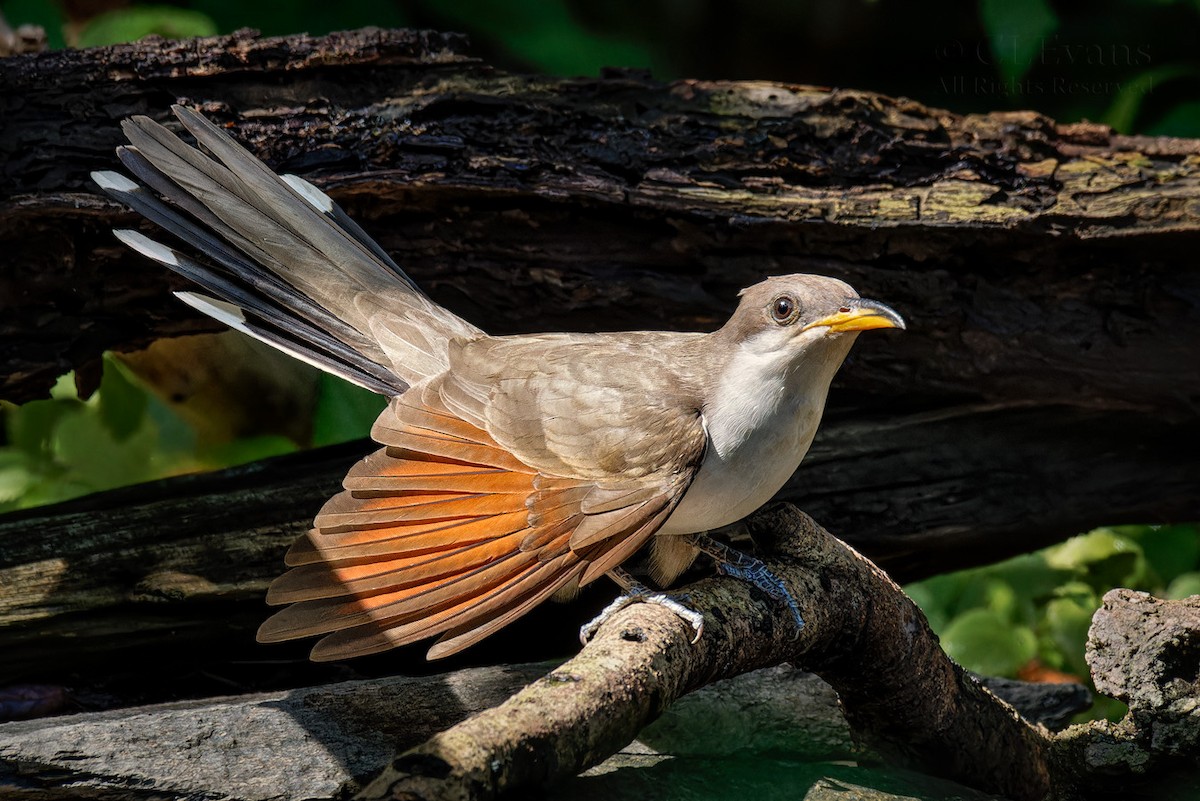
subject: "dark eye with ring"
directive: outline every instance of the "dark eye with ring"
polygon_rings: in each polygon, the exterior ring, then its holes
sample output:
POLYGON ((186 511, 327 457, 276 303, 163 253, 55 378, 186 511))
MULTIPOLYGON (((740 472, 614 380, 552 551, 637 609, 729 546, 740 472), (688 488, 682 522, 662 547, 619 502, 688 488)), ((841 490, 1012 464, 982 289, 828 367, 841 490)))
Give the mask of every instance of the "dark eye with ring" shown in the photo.
POLYGON ((777 323, 784 324, 792 322, 797 315, 797 305, 795 301, 792 297, 786 295, 782 295, 773 300, 770 308, 772 317, 777 323))

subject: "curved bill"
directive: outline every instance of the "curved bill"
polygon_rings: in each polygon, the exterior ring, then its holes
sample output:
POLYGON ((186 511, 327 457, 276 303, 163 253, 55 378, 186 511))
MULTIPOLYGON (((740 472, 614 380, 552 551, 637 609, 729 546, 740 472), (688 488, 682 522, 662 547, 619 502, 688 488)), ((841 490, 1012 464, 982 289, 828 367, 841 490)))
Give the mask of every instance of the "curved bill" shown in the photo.
POLYGON ((856 298, 847 301, 840 310, 805 326, 804 330, 824 326, 837 333, 885 328, 905 329, 906 325, 902 317, 890 307, 878 301, 864 298, 856 298))

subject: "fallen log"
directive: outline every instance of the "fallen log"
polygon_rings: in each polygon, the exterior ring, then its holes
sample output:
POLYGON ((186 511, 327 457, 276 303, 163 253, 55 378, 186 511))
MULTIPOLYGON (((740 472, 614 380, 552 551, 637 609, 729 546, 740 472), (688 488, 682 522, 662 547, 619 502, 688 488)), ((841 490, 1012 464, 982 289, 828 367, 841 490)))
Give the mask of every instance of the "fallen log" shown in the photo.
MULTIPOLYGON (((864 343, 834 389, 830 426, 787 492, 905 578, 998 557, 1058 539, 1098 523, 1197 519, 1200 455, 1178 445, 1200 435, 1200 374, 1184 369, 1200 344, 1200 273, 1192 258, 1200 226, 1197 141, 1121 137, 1098 125, 1060 125, 1034 114, 959 115, 869 93, 749 82, 659 82, 632 72, 569 81, 501 74, 470 58, 460 38, 428 33, 367 31, 323 37, 258 38, 248 33, 177 45, 160 42, 0 60, 0 395, 17 400, 39 397, 57 374, 76 366, 83 377, 104 348, 132 348, 159 336, 211 329, 168 299, 169 278, 116 247, 107 229, 136 222, 86 184, 89 169, 111 167, 119 118, 144 111, 162 119, 170 102, 189 102, 228 126, 275 167, 304 175, 326 188, 366 225, 436 299, 492 331, 715 326, 732 305, 735 290, 770 272, 818 271, 835 274, 898 306, 914 325, 905 335, 864 343)), ((305 482, 292 494, 263 498, 287 482, 240 476, 203 504, 132 505, 125 517, 112 497, 5 519, 0 568, 32 591, 4 601, 9 620, 0 644, 21 659, 11 676, 61 665, 65 647, 118 661, 131 643, 160 645, 176 636, 194 650, 246 637, 274 553, 301 528, 344 468, 329 464, 313 473, 295 463, 305 482), (209 548, 196 539, 165 560, 143 533, 185 539, 216 531, 209 548), (243 514, 262 515, 262 525, 242 525, 243 514)))
POLYGON ((166 120, 170 101, 190 103, 224 124, 274 167, 308 176, 346 204, 435 298, 491 332, 713 326, 725 318, 737 290, 772 272, 828 271, 897 306, 911 321, 909 334, 864 347, 841 381, 865 408, 934 407, 967 400, 1141 410, 1194 418, 1200 378, 1178 367, 1200 338, 1197 268, 1190 257, 1200 226, 1200 141, 1120 136, 1097 124, 1059 125, 1033 112, 965 116, 871 93, 758 82, 659 81, 628 71, 583 80, 507 75, 468 57, 462 37, 424 32, 366 30, 320 37, 259 38, 249 32, 182 43, 149 40, 114 47, 23 56, 0 61, 1 165, 0 396, 16 401, 41 396, 55 377, 109 349, 128 350, 157 336, 214 329, 185 312, 165 293, 169 277, 132 257, 107 231, 135 219, 90 186, 88 171, 113 166, 119 119, 140 112, 166 120))
MULTIPOLYGON (((0 522, 0 681, 79 683, 73 667, 86 658, 97 677, 111 673, 161 679, 202 663, 303 657, 303 647, 255 646, 252 634, 267 613, 263 600, 267 584, 282 570, 282 554, 292 539, 305 531, 323 500, 334 493, 349 466, 374 446, 361 442, 294 455, 206 475, 175 478, 1 517, 0 522)), ((1098 524, 1200 517, 1189 449, 1175 447, 1177 428, 1166 422, 1137 426, 1132 413, 1054 409, 949 410, 939 414, 896 415, 869 421, 835 418, 825 424, 808 459, 781 496, 842 526, 842 536, 902 582, 1022 552, 1098 524), (1066 484, 1071 494, 1054 496, 1066 484)), ((486 654, 502 659, 519 643, 538 649, 527 658, 563 656, 574 648, 570 632, 616 592, 604 582, 583 598, 583 608, 551 605, 538 610, 531 643, 522 629, 500 632, 486 654)))
MULTIPOLYGON (((1194 646, 1198 638, 1197 601, 1163 602, 1127 590, 1110 593, 1093 623, 1089 660, 1098 683, 1130 703, 1126 721, 1071 726, 1059 735, 1035 726, 945 657, 920 613, 883 573, 793 508, 779 504, 751 519, 755 539, 774 540, 769 567, 787 584, 807 620, 802 630, 747 583, 713 578, 685 587, 691 605, 705 614, 705 633, 695 644, 689 627, 660 606, 636 603, 610 619, 581 653, 498 706, 491 705, 547 667, 534 665, 348 684, 260 696, 211 700, 0 725, 0 798, 53 797, 87 798, 132 788, 142 797, 255 799, 345 796, 382 764, 383 773, 359 792, 358 798, 491 798, 551 785, 548 797, 644 797, 646 787, 668 789, 673 773, 661 769, 664 760, 734 761, 763 754, 812 761, 805 779, 819 786, 831 760, 867 762, 881 755, 1014 799, 1088 797, 1174 779, 1199 757, 1194 646), (830 684, 827 688, 783 667, 708 686, 758 667, 787 661, 811 667, 830 684), (638 736, 619 761, 571 781, 576 772, 600 763, 638 736), (405 753, 387 760, 387 740, 405 753), (700 687, 707 688, 672 707, 673 701, 700 687), (669 706, 671 715, 645 728, 669 706), (834 689, 844 718, 834 712, 834 689)), ((1080 698, 1076 691, 1039 692, 1023 685, 1028 710, 1057 695, 1058 719, 1080 698)), ((696 797, 727 797, 729 775, 710 764, 700 775, 719 783, 696 797)), ((758 777, 758 788, 769 789, 774 772, 758 777)), ((958 787, 954 797, 975 797, 958 787)), ((920 797, 947 797, 927 790, 920 797)))
MULTIPOLYGON (((0 800, 37 790, 63 798, 86 798, 136 787, 142 796, 190 797, 217 794, 232 801, 298 801, 309 798, 346 796, 382 769, 396 747, 413 747, 437 732, 497 704, 555 668, 551 663, 465 669, 429 677, 397 677, 339 683, 325 686, 67 716, 0 725, 0 800)), ((791 758, 818 763, 815 769, 835 770, 830 761, 869 757, 853 740, 830 685, 788 665, 717 682, 679 700, 664 717, 641 732, 636 740, 576 782, 568 782, 548 797, 570 799, 597 783, 609 787, 622 779, 609 773, 637 771, 640 784, 667 788, 651 768, 662 761, 721 763, 787 752, 791 758)), ((1034 685, 1017 682, 1009 690, 1032 716, 1049 713, 1059 719, 1086 704, 1087 693, 1075 685, 1034 685)))
POLYGON ((276 168, 306 175, 346 204, 436 299, 492 332, 717 326, 733 305, 735 291, 768 273, 810 271, 833 273, 896 305, 910 320, 910 331, 861 342, 833 388, 829 428, 785 497, 802 503, 892 570, 903 563, 906 577, 1006 556, 1103 523, 1184 521, 1200 518, 1200 455, 1176 445, 1200 437, 1200 372, 1183 368, 1200 348, 1200 270, 1191 256, 1200 231, 1200 141, 1122 136, 1095 125, 1059 125, 1032 113, 960 115, 870 93, 750 82, 659 82, 635 72, 568 80, 504 74, 470 58, 462 37, 426 32, 366 30, 320 37, 264 39, 247 32, 183 44, 152 40, 107 48, 24 56, 0 61, 0 300, 0 397, 38 398, 55 377, 73 366, 86 391, 103 348, 131 349, 160 336, 214 329, 169 298, 170 277, 116 244, 108 229, 139 222, 88 184, 88 170, 113 167, 120 118, 138 112, 164 118, 172 100, 200 106, 276 168))
POLYGON ((636 604, 611 617, 580 654, 499 706, 468 719, 399 754, 355 799, 489 799, 520 793, 560 780, 604 759, 688 690, 762 666, 788 661, 811 669, 833 687, 857 741, 894 761, 1012 799, 1067 799, 1121 793, 1146 780, 1169 782, 1200 760, 1200 682, 1194 650, 1200 639, 1200 596, 1182 601, 1157 601, 1142 593, 1112 590, 1092 622, 1088 659, 1098 683, 1130 703, 1130 713, 1121 723, 1093 722, 1056 734, 1032 725, 943 654, 921 611, 877 568, 792 507, 781 503, 750 518, 754 537, 774 541, 769 569, 787 585, 806 622, 800 630, 767 600, 736 580, 712 579, 687 587, 689 605, 705 614, 705 634, 695 643, 689 626, 661 605, 636 604))

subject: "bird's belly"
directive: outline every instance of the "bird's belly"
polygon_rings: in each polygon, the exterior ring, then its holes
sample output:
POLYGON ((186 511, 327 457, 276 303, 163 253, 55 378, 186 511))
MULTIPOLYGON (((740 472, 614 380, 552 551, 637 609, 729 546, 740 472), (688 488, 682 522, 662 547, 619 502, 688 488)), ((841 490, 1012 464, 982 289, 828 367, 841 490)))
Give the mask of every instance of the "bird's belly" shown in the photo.
POLYGON ((657 533, 661 535, 680 535, 713 530, 733 523, 747 516, 768 501, 794 473, 810 446, 817 427, 818 411, 816 415, 804 415, 792 424, 759 432, 740 447, 724 455, 709 452, 679 505, 657 533))

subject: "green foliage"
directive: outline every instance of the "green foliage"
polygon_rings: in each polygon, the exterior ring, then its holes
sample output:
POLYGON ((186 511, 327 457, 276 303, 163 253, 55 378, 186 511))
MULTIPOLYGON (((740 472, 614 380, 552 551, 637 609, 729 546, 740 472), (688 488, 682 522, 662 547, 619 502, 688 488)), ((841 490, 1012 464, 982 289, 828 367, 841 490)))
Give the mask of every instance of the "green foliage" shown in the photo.
POLYGON ((100 388, 87 400, 79 399, 71 373, 57 381, 50 398, 21 405, 0 404, 0 420, 4 434, 0 451, 0 512, 57 502, 90 493, 179 474, 234 465, 296 450, 296 444, 282 437, 262 436, 216 444, 200 442, 193 430, 160 400, 129 375, 118 361, 105 357, 100 388))
POLYGON ((136 6, 129 8, 106 12, 93 17, 82 30, 76 43, 78 47, 100 46, 134 41, 150 35, 157 35, 170 39, 209 36, 217 34, 217 26, 209 16, 200 12, 168 6, 136 6))
POLYGON ((1057 15, 1045 0, 979 0, 979 12, 1000 77, 1009 82, 1018 81, 1028 72, 1041 48, 1043 40, 1055 31, 1059 24, 1057 15))
POLYGON ((964 612, 954 618, 941 635, 944 648, 958 661, 985 675, 1013 675, 1035 655, 1037 646, 1036 635, 1026 626, 1012 623, 1007 616, 988 608, 975 608, 964 612))
POLYGON ((194 442, 186 427, 157 401, 135 386, 116 362, 106 359, 100 389, 87 402, 78 398, 71 375, 59 379, 49 398, 19 406, 3 405, 3 421, 7 445, 0 447, 0 511, 51 503, 92 492, 198 468, 194 442))
MULTIPOLYGON (((206 442, 167 405, 134 378, 119 361, 105 357, 101 385, 89 400, 81 400, 75 391, 73 373, 59 379, 49 398, 20 405, 0 404, 0 431, 0 512, 61 501, 89 493, 190 472, 223 468, 295 451, 298 444, 278 435, 250 436, 227 442, 206 442)), ((313 415, 311 445, 320 446, 365 437, 386 403, 385 399, 335 377, 321 373, 313 415)))
MULTIPOLYGON (((1127 526, 1098 529, 1036 553, 1024 555, 990 566, 943 575, 910 585, 905 591, 922 607, 948 653, 967 668, 988 675, 1037 677, 1045 667, 1085 680, 1089 675, 1084 656, 1088 627, 1104 593, 1114 585, 1144 590, 1161 597, 1177 598, 1200 593, 1200 529, 1193 525, 1127 526)), ((1100 716, 1119 717, 1124 711, 1120 704, 1104 701, 1095 710, 1100 716)))
POLYGON ((374 421, 386 405, 386 399, 369 391, 323 372, 319 378, 318 395, 313 421, 312 445, 318 446, 338 443, 367 436, 374 421))
POLYGON ((49 0, 3 0, 0 4, 0 11, 13 28, 23 24, 35 25, 45 29, 48 46, 52 49, 60 49, 65 47, 63 28, 65 21, 64 15, 58 4, 49 0))
POLYGON ((450 23, 449 27, 482 28, 515 57, 546 73, 565 76, 594 75, 604 66, 647 67, 651 66, 651 54, 647 48, 627 39, 595 32, 578 21, 565 0, 510 0, 501 4, 490 0, 459 0, 455 2, 429 2, 431 9, 450 23))

